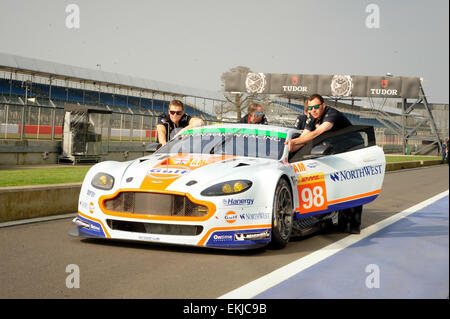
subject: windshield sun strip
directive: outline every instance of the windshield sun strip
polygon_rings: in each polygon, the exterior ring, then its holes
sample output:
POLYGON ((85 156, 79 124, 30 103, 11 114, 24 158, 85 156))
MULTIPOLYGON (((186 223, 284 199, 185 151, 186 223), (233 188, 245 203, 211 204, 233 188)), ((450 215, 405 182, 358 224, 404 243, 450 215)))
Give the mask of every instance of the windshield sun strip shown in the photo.
POLYGON ((181 135, 196 134, 201 134, 206 133, 204 134, 214 133, 233 134, 252 135, 263 136, 276 137, 286 139, 287 133, 282 132, 278 132, 266 130, 253 129, 237 128, 200 128, 198 129, 189 129, 181 133, 181 135))

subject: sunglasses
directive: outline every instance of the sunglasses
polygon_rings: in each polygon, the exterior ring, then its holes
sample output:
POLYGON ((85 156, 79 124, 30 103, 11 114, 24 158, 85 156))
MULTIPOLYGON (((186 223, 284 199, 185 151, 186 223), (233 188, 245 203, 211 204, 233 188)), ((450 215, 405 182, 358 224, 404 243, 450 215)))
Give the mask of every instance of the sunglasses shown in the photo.
POLYGON ((265 114, 263 113, 254 113, 251 115, 256 115, 254 116, 259 115, 261 116, 265 114))
POLYGON ((315 109, 319 109, 321 105, 322 104, 317 104, 319 105, 309 106, 308 105, 307 110, 312 110, 314 108, 315 109))
POLYGON ((171 115, 176 115, 174 114, 180 115, 184 112, 182 111, 169 111, 171 115))

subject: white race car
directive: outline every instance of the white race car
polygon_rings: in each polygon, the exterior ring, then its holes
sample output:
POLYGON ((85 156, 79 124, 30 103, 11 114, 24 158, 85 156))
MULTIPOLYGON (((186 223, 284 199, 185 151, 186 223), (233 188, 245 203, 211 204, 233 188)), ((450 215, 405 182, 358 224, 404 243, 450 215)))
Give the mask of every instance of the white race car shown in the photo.
POLYGON ((297 130, 274 126, 243 124, 226 124, 193 128, 183 132, 151 155, 127 162, 106 161, 95 165, 89 170, 83 182, 79 199, 78 216, 72 221, 78 226, 69 233, 77 236, 232 249, 242 249, 258 247, 270 244, 276 248, 283 248, 291 237, 308 234, 329 225, 336 225, 344 231, 359 233, 362 206, 374 200, 380 194, 385 172, 385 158, 382 149, 375 145, 374 128, 366 126, 352 126, 339 131, 324 133, 295 153, 289 154, 285 140, 298 136, 301 132, 297 130))

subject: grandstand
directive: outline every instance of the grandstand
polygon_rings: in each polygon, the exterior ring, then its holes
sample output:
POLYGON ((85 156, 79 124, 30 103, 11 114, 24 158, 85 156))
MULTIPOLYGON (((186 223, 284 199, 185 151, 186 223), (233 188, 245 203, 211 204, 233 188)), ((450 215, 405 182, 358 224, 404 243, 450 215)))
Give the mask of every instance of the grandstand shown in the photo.
POLYGON ((0 53, 0 138, 9 139, 61 139, 65 103, 106 109, 112 113, 109 123, 104 126, 111 126, 111 140, 124 140, 135 141, 138 136, 140 141, 149 141, 155 137, 156 120, 158 115, 167 110, 171 99, 178 99, 184 101, 186 114, 204 119, 206 123, 217 120, 213 110, 225 102, 223 95, 217 92, 203 90, 97 70, 83 68, 13 55, 0 53))

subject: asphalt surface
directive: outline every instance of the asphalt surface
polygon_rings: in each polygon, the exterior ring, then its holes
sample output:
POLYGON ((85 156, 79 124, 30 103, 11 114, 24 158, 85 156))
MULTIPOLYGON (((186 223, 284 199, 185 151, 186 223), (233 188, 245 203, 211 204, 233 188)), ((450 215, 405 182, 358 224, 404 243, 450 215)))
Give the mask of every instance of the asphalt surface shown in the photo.
MULTIPOLYGON (((291 241, 285 249, 281 250, 260 249, 251 251, 229 251, 160 245, 128 243, 76 238, 70 237, 67 233, 73 226, 70 219, 0 228, 0 298, 184 298, 216 298, 295 260, 341 239, 347 235, 338 232, 313 235, 306 238, 291 241), (67 289, 66 280, 70 273, 66 271, 67 265, 76 264, 80 271, 80 288, 67 289)), ((442 192, 449 189, 449 168, 447 164, 423 168, 390 172, 386 174, 382 191, 378 199, 364 207, 362 222, 364 228, 442 192)))

